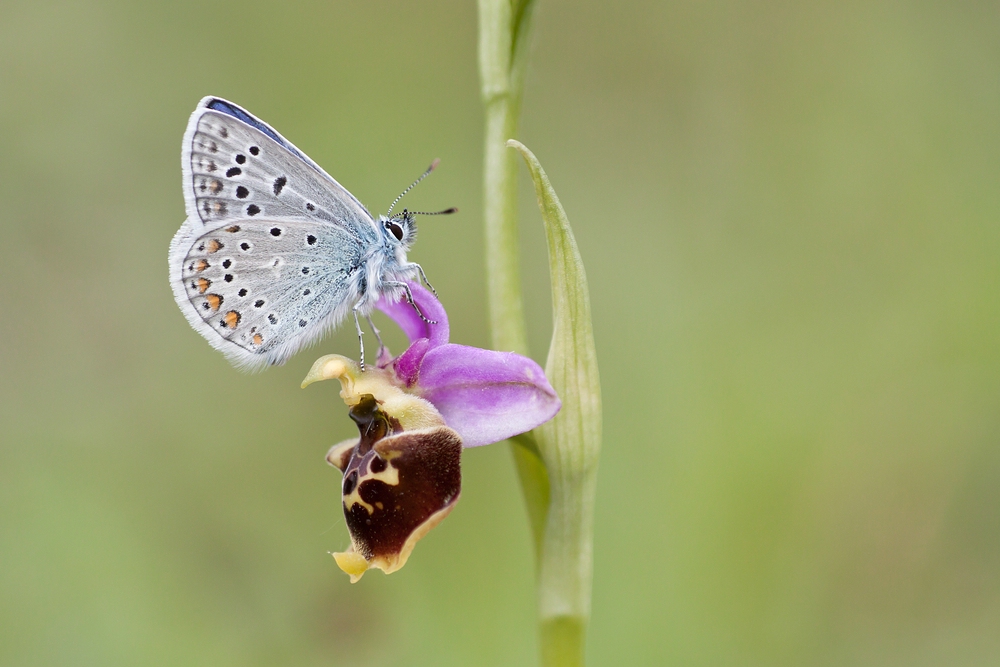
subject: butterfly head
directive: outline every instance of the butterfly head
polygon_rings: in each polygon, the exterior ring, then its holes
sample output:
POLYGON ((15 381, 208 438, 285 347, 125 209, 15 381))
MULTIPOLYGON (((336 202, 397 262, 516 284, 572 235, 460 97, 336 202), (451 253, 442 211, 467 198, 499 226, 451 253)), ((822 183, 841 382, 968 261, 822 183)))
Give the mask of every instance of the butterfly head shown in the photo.
POLYGON ((407 252, 415 241, 417 229, 414 214, 405 209, 401 212, 391 217, 381 216, 379 222, 382 227, 386 239, 390 246, 400 247, 407 252))

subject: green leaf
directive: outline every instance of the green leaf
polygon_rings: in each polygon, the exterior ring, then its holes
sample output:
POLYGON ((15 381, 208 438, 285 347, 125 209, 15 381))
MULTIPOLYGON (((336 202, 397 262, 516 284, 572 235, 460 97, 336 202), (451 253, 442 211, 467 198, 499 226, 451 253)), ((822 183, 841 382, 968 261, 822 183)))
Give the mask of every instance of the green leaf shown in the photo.
POLYGON ((543 655, 574 656, 563 664, 582 664, 582 643, 590 610, 593 514, 597 464, 602 438, 601 393, 586 274, 567 216, 548 178, 535 156, 521 143, 510 139, 506 144, 520 152, 530 171, 545 226, 549 255, 553 313, 553 334, 546 366, 546 375, 562 401, 562 409, 552 420, 534 430, 536 443, 549 476, 549 505, 544 531, 539 569, 540 614, 542 623, 543 655), (567 653, 567 646, 574 646, 576 651, 567 653))
POLYGON ((571 460, 567 461, 575 470, 582 471, 596 464, 601 442, 601 401, 599 375, 592 326, 589 293, 585 271, 567 216, 548 178, 537 159, 526 146, 515 140, 508 140, 507 145, 519 151, 525 160, 530 171, 545 226, 548 246, 553 310, 553 333, 546 365, 546 375, 563 401, 563 406, 557 417, 535 431, 546 431, 548 438, 537 444, 544 457, 562 456, 562 446, 572 450, 571 460))

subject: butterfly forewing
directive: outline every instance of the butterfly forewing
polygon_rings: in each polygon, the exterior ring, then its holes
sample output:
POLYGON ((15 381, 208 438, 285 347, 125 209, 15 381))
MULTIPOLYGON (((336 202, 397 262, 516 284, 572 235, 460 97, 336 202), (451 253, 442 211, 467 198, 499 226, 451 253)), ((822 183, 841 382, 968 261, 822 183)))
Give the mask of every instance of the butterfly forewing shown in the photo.
POLYGON ((375 226, 371 215, 349 192, 268 126, 230 103, 223 104, 215 98, 206 98, 192 117, 185 138, 183 161, 188 216, 205 224, 226 220, 261 218, 273 219, 289 217, 311 219, 349 228, 358 225, 375 226))

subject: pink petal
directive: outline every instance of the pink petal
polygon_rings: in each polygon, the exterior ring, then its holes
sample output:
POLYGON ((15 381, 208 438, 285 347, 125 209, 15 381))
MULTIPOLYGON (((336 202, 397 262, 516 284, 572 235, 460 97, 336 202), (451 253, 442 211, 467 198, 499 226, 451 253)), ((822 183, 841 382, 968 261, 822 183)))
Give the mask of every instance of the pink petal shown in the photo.
POLYGON ((441 413, 448 425, 460 434, 466 447, 486 445, 530 430, 552 418, 559 410, 561 402, 537 363, 516 353, 499 352, 454 344, 446 344, 432 348, 424 355, 420 366, 416 389, 417 393, 431 402, 441 413))
POLYGON ((398 357, 391 361, 392 369, 399 380, 407 387, 411 387, 418 381, 420 368, 423 359, 430 348, 430 341, 424 337, 415 341, 398 357))
POLYGON ((447 343, 449 339, 449 327, 447 314, 443 306, 431 292, 415 282, 410 282, 409 285, 415 302, 424 316, 429 320, 435 321, 437 324, 430 324, 420 317, 413 306, 408 302, 405 296, 398 301, 389 301, 384 297, 375 306, 396 322, 407 336, 410 342, 423 338, 429 339, 431 348, 447 343))

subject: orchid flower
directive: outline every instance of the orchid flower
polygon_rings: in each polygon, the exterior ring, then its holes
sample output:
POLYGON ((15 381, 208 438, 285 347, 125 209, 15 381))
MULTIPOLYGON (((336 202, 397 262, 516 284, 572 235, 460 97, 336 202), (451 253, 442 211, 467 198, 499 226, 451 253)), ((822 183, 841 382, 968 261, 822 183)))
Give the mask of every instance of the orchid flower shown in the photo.
POLYGON ((528 431, 554 417, 561 403, 538 363, 520 355, 449 343, 449 326, 445 309, 432 293, 415 283, 409 284, 415 303, 380 301, 377 306, 400 326, 410 341, 409 347, 396 358, 382 347, 377 366, 364 371, 352 360, 336 354, 318 358, 303 383, 303 387, 320 380, 338 379, 342 385, 341 395, 359 429, 359 436, 332 446, 327 461, 344 473, 342 487, 344 511, 353 546, 346 552, 333 554, 339 566, 356 582, 371 567, 390 573, 404 566, 416 542, 448 514, 460 496, 460 458, 462 448, 494 443, 528 431))

